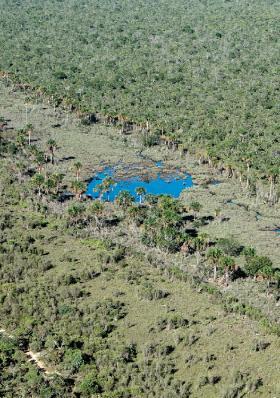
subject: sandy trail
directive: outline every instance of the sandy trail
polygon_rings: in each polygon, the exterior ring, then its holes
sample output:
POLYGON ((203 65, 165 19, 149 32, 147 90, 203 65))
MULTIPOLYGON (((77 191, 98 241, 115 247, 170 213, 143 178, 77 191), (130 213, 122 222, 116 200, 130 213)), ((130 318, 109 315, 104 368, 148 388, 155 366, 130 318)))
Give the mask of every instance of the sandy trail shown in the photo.
MULTIPOLYGON (((49 375, 54 375, 54 374, 62 376, 60 375, 62 374, 53 369, 48 367, 42 360, 41 358, 43 354, 42 352, 34 352, 30 350, 26 352, 24 352, 27 357, 29 357, 28 361, 30 362, 34 362, 35 364, 44 374, 49 375)), ((0 334, 2 334, 8 337, 9 338, 14 338, 14 336, 8 333, 5 329, 1 328, 0 329, 0 334)))

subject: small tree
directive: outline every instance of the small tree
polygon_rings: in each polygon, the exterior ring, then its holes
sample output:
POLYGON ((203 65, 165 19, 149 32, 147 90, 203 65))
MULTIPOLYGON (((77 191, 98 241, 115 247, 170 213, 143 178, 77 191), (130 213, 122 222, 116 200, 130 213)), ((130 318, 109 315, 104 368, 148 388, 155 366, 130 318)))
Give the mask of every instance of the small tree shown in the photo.
POLYGON ((227 237, 229 238, 221 238, 217 240, 217 247, 221 249, 223 252, 229 256, 239 256, 243 249, 242 245, 232 237, 227 237))
POLYGON ((266 264, 259 272, 259 273, 263 278, 267 280, 268 288, 270 285, 270 283, 273 278, 274 274, 274 270, 273 269, 272 264, 266 264))
POLYGON ((96 396, 102 392, 102 388, 98 379, 98 373, 94 371, 90 371, 92 372, 84 376, 84 377, 81 381, 78 386, 78 390, 81 394, 84 397, 88 397, 88 398, 96 396))
POLYGON ((63 179, 63 175, 58 173, 54 173, 54 174, 49 175, 46 181, 46 185, 48 189, 48 192, 53 193, 51 194, 56 195, 58 192, 63 179))
POLYGON ((268 257, 264 256, 254 256, 250 257, 247 257, 244 269, 248 276, 254 277, 254 278, 258 275, 260 275, 262 270, 267 270, 272 267, 272 262, 268 257))
POLYGON ((256 254, 256 249, 252 247, 244 247, 241 254, 245 256, 245 258, 247 258, 254 257, 256 254))
POLYGON ((71 372, 72 374, 77 372, 79 369, 84 363, 83 354, 81 350, 75 349, 67 349, 64 355, 63 364, 64 368, 71 372))
POLYGON ((135 205, 133 205, 129 207, 127 212, 128 216, 128 220, 138 226, 140 226, 143 221, 143 208, 140 207, 135 205))
POLYGON ((106 177, 101 184, 98 184, 95 189, 95 191, 99 193, 99 198, 101 201, 103 196, 106 192, 106 197, 107 201, 110 201, 110 190, 113 185, 114 185, 115 181, 110 177, 106 177))

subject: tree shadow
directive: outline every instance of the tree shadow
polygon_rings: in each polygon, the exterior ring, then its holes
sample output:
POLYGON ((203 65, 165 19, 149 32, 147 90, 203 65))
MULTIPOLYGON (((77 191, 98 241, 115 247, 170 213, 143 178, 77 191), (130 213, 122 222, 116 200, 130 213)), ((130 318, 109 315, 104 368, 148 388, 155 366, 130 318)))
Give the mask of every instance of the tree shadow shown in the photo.
POLYGON ((59 158, 59 162, 70 161, 70 160, 74 160, 77 158, 74 156, 66 156, 64 157, 60 159, 59 158))
POLYGON ((69 192, 63 192, 58 198, 58 202, 63 203, 72 199, 73 199, 74 196, 75 195, 69 192))

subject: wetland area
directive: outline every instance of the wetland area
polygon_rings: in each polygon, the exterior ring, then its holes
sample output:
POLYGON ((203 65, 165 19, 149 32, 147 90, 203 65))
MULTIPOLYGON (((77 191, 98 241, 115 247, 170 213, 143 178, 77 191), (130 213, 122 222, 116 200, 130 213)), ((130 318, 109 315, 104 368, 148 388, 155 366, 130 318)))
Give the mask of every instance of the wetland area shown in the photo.
POLYGON ((144 195, 168 195, 174 198, 179 198, 183 190, 187 189, 193 186, 192 177, 187 173, 177 169, 170 169, 165 167, 163 162, 146 162, 148 161, 137 164, 119 164, 115 166, 106 167, 95 175, 88 185, 87 188, 86 194, 93 198, 101 197, 98 188, 108 177, 112 179, 112 183, 107 192, 103 194, 104 198, 110 201, 114 201, 121 191, 125 191, 129 192, 134 197, 136 201, 144 200, 144 195), (138 188, 141 188, 143 193, 142 195, 137 194, 138 188))
MULTIPOLYGON (((261 310, 276 323, 280 313, 277 298, 268 296, 264 283, 261 292, 258 285, 242 279, 220 287, 223 297, 222 306, 215 294, 216 290, 211 281, 206 288, 196 284, 193 275, 201 258, 199 253, 184 257, 181 252, 171 253, 146 246, 138 239, 144 227, 123 219, 123 208, 116 211, 115 199, 122 190, 128 191, 136 201, 135 209, 145 210, 148 195, 161 194, 179 198, 185 212, 193 202, 199 202, 201 206, 198 219, 196 213, 182 214, 189 233, 195 233, 198 225, 200 233, 219 238, 230 237, 241 244, 256 247, 257 252, 269 256, 277 266, 279 251, 279 205, 269 207, 251 198, 235 179, 229 179, 205 164, 201 164, 190 154, 182 155, 163 146, 143 148, 137 132, 123 137, 117 128, 99 123, 85 127, 76 116, 59 108, 53 108, 44 102, 32 103, 26 94, 0 84, 0 102, 1 114, 10 124, 4 134, 10 138, 25 123, 32 123, 34 131, 31 141, 43 148, 51 137, 57 142, 54 164, 48 164, 55 172, 63 174, 66 184, 76 178, 73 164, 79 161, 82 165, 80 178, 87 186, 86 196, 81 202, 69 199, 64 202, 48 202, 54 213, 45 214, 45 200, 31 201, 20 199, 18 207, 14 205, 12 197, 14 186, 4 193, 7 206, 2 206, 3 224, 7 218, 6 211, 11 207, 13 227, 3 239, 5 247, 4 252, 30 250, 32 261, 27 263, 18 253, 14 263, 22 285, 14 294, 25 302, 25 285, 32 305, 24 320, 24 331, 30 332, 30 322, 34 324, 28 345, 22 350, 24 367, 31 353, 38 372, 51 384, 57 376, 80 388, 80 377, 89 365, 84 363, 91 355, 98 358, 100 368, 107 370, 115 362, 105 360, 103 347, 97 349, 101 335, 115 355, 121 355, 121 366, 138 353, 139 362, 146 373, 147 359, 152 354, 152 366, 161 366, 163 380, 173 372, 182 391, 190 391, 193 398, 208 398, 227 397, 222 391, 249 391, 248 396, 261 397, 279 393, 280 387, 275 381, 279 375, 278 336, 266 334, 254 316, 261 310), (94 207, 100 212, 105 205, 107 213, 106 223, 99 220, 91 226, 79 227, 75 218, 69 221, 67 210, 74 201, 74 210, 100 203, 89 198, 102 199, 101 206, 94 207), (252 320, 243 312, 236 313, 226 307, 237 299, 254 307, 252 320), (50 330, 46 334, 32 317, 33 311, 50 330), (58 349, 52 339, 64 339, 68 339, 64 347, 58 349), (109 177, 111 186, 100 195, 99 188, 109 177), (176 272, 190 272, 190 280, 172 273, 176 265, 176 272), (103 326, 105 313, 106 329, 92 326, 98 322, 103 326), (40 341, 42 334, 47 335, 45 344, 40 341), (83 365, 76 370, 77 357, 83 365), (52 319, 59 319, 59 331, 52 319), (47 304, 57 302, 59 309, 47 304), (18 235, 21 242, 13 247, 18 235), (138 188, 145 188, 140 197, 138 188), (191 384, 186 384, 186 375, 191 384)), ((4 280, 2 296, 9 300, 5 289, 14 289, 14 283, 8 266, 2 270, 4 280)), ((10 318, 3 317, 1 328, 7 338, 23 332, 10 329, 10 318)), ((12 316, 15 329, 19 318, 13 309, 12 316)), ((13 301, 3 307, 6 312, 15 305, 13 301)), ((121 369, 121 377, 125 371, 131 376, 131 367, 121 369)), ((241 266, 242 257, 236 256, 236 264, 241 266)), ((100 379, 103 390, 110 387, 100 379)), ((157 385, 157 379, 151 377, 151 385, 157 385)), ((169 205, 174 207, 174 202, 163 202, 169 205)))
POLYGON ((174 152, 163 146, 159 147, 143 148, 140 141, 137 132, 125 137, 121 136, 119 130, 115 127, 98 123, 90 126, 83 126, 75 115, 60 109, 51 108, 47 104, 29 102, 26 93, 14 92, 0 83, 1 94, 0 103, 2 115, 7 118, 13 120, 13 127, 18 128, 28 122, 34 125, 37 132, 33 139, 40 141, 43 145, 51 138, 55 139, 58 144, 57 155, 58 161, 55 167, 58 171, 63 172, 67 180, 73 162, 78 161, 83 164, 83 168, 81 178, 89 182, 89 189, 98 182, 93 177, 105 171, 115 167, 119 177, 124 185, 125 175, 129 176, 132 186, 131 191, 135 194, 135 185, 146 185, 144 179, 148 169, 152 180, 156 176, 159 170, 165 174, 164 181, 162 189, 172 189, 176 198, 181 191, 181 199, 186 202, 193 201, 199 201, 203 206, 201 213, 207 215, 219 209, 223 221, 219 223, 211 223, 204 227, 205 232, 213 234, 219 237, 230 235, 249 245, 256 247, 260 252, 271 257, 272 261, 278 261, 280 244, 278 230, 280 223, 279 203, 271 207, 250 197, 245 189, 241 187, 239 181, 232 178, 227 178, 208 166, 200 163, 190 154, 181 157, 178 152, 174 152), (181 176, 178 181, 175 177, 174 186, 166 181, 166 174, 175 173, 181 176), (140 181, 132 178, 134 173, 140 181), (164 165, 163 169, 157 165, 164 165), (130 165, 134 165, 131 170, 130 165))

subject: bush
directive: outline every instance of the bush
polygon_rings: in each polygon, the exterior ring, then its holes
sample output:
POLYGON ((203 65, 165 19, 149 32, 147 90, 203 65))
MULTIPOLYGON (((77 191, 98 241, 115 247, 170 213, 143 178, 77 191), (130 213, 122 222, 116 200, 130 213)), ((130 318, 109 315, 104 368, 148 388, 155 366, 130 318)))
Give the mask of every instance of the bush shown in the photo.
POLYGON ((79 392, 85 397, 91 397, 95 394, 101 393, 102 392, 102 388, 100 384, 98 379, 97 372, 93 371, 92 372, 86 375, 77 387, 78 392, 79 392))
POLYGON ((223 252, 229 256, 239 256, 242 251, 243 247, 243 246, 238 243, 237 241, 232 238, 222 238, 217 241, 217 245, 215 245, 223 251, 223 252))
POLYGON ((244 267, 244 269, 248 276, 254 276, 258 275, 261 271, 263 269, 267 270, 268 269, 272 269, 272 262, 268 257, 264 256, 254 256, 252 257, 247 257, 246 259, 246 263, 244 267))
POLYGON ((152 285, 147 283, 139 289, 139 295, 141 299, 152 300, 158 300, 166 297, 170 294, 167 291, 153 287, 152 285))
POLYGON ((73 350, 67 349, 69 350, 66 350, 63 361, 63 365, 65 369, 71 371, 69 372, 74 373, 78 371, 80 367, 84 364, 83 354, 82 351, 75 349, 77 350, 73 350))

